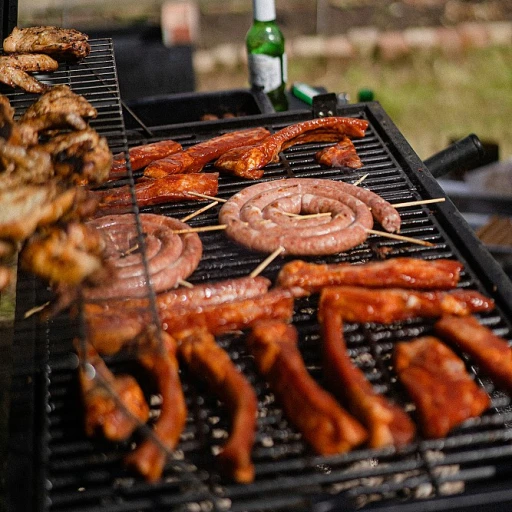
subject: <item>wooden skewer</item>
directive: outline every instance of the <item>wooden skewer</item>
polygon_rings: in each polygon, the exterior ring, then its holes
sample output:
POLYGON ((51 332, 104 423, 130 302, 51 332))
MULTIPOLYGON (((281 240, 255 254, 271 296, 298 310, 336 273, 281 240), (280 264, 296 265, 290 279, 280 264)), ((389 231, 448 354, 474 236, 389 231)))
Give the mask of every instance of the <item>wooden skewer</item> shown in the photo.
POLYGON ((366 229, 366 233, 378 235, 389 238, 409 242, 428 247, 434 246, 434 244, 430 242, 413 238, 386 232, 370 229, 366 229))
POLYGON ((283 252, 285 251, 285 247, 280 246, 274 251, 264 260, 251 272, 249 276, 253 278, 259 275, 273 260, 283 252))
POLYGON ((443 202, 447 199, 445 198, 436 198, 432 199, 429 199, 413 201, 394 204, 392 206, 395 208, 403 207, 420 205, 427 204, 443 202))
POLYGON ((352 184, 355 186, 358 186, 368 177, 369 173, 368 173, 364 175, 361 178, 352 184))
POLYGON ((212 208, 219 204, 219 201, 215 200, 217 201, 215 201, 196 211, 181 219, 182 222, 185 222, 212 208))
POLYGON ((227 202, 227 200, 225 199, 220 198, 207 195, 196 192, 194 192, 188 191, 187 193, 194 196, 201 197, 206 199, 210 199, 214 201, 223 202, 227 202))
POLYGON ((284 212, 284 214, 291 217, 303 219, 314 218, 329 216, 333 215, 332 214, 331 212, 327 212, 312 214, 300 215, 302 214, 296 214, 289 212, 284 212))
POLYGON ((175 234, 183 234, 192 233, 205 232, 219 230, 223 230, 227 228, 227 225, 216 225, 212 226, 208 226, 178 230, 171 231, 175 234))
POLYGON ((131 254, 139 249, 139 244, 135 244, 135 245, 126 250, 124 253, 121 253, 121 257, 125 257, 131 254))
POLYGON ((28 310, 24 313, 24 319, 27 319, 37 313, 45 309, 50 303, 50 301, 48 301, 43 304, 38 306, 36 306, 28 310))
POLYGON ((193 284, 187 281, 180 279, 179 281, 178 279, 178 284, 185 287, 189 288, 193 288, 194 286, 193 284))

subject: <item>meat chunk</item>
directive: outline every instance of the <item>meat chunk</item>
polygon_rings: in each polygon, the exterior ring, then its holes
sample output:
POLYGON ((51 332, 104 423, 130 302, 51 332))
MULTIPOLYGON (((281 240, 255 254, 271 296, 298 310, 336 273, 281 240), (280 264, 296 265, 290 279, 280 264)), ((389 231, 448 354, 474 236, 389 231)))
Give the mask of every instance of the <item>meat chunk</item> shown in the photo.
POLYGON ((31 72, 50 72, 58 70, 58 62, 49 56, 41 54, 36 55, 33 54, 29 55, 8 55, 0 56, 0 81, 12 87, 19 87, 27 92, 32 93, 41 94, 49 90, 50 86, 41 82, 28 73, 31 72))
POLYGON ((299 260, 292 261, 284 265, 280 271, 277 280, 280 286, 291 289, 299 296, 318 292, 326 286, 340 285, 373 287, 394 287, 424 289, 436 289, 441 290, 455 288, 460 278, 460 273, 463 267, 461 263, 451 259, 426 260, 415 258, 397 257, 385 261, 371 262, 357 265, 348 263, 322 264, 317 264, 299 260))
POLYGON ((438 339, 429 335, 410 342, 400 343, 395 348, 395 364, 398 375, 416 405, 422 431, 427 438, 437 438, 446 436, 450 431, 467 419, 478 416, 484 412, 490 405, 490 399, 483 389, 479 388, 468 373, 462 360, 451 350, 438 339))
POLYGON ((328 386, 348 409, 368 430, 368 443, 370 447, 377 448, 388 446, 400 447, 412 441, 416 432, 416 427, 408 415, 398 406, 376 392, 361 370, 353 364, 347 352, 343 334, 343 323, 339 312, 326 310, 322 312, 321 319, 323 366, 328 386))
POLYGON ((41 53, 48 54, 60 59, 69 60, 79 60, 84 58, 89 54, 91 49, 87 35, 74 29, 69 29, 52 26, 36 26, 34 27, 21 28, 15 27, 11 33, 3 42, 3 48, 6 53, 41 53))
POLYGON ((512 390, 512 351, 507 340, 498 336, 489 328, 483 325, 473 316, 458 318, 454 316, 446 315, 436 322, 435 329, 440 336, 454 343, 462 350, 471 356, 483 370, 495 380, 497 384, 508 390, 512 390))
POLYGON ((433 318, 448 314, 463 316, 479 311, 488 311, 494 309, 494 301, 473 290, 434 291, 424 292, 394 288, 388 289, 369 289, 361 287, 341 286, 333 286, 322 289, 320 300, 320 312, 332 308, 340 313, 343 319, 350 322, 369 322, 390 323, 416 317, 428 317, 433 318))
POLYGON ((253 389, 245 377, 235 366, 226 352, 216 344, 214 337, 207 330, 193 329, 181 332, 178 338, 179 344, 179 353, 192 373, 198 378, 206 380, 210 391, 220 398, 229 412, 231 420, 231 427, 229 437, 218 456, 218 460, 222 471, 236 481, 242 483, 248 483, 254 481, 255 471, 251 456, 255 436, 257 407, 257 398, 253 389))
POLYGON ((337 166, 347 167, 353 169, 357 169, 362 168, 363 164, 352 141, 348 137, 344 136, 336 145, 327 147, 322 150, 318 151, 315 155, 316 160, 323 165, 330 167, 339 167, 337 166))
POLYGON ((307 371, 297 345, 298 337, 296 329, 291 325, 278 321, 259 321, 253 326, 247 342, 260 372, 265 378, 291 423, 295 425, 314 450, 321 455, 329 455, 346 452, 364 442, 366 438, 366 430, 340 406, 330 394, 320 387, 307 371))

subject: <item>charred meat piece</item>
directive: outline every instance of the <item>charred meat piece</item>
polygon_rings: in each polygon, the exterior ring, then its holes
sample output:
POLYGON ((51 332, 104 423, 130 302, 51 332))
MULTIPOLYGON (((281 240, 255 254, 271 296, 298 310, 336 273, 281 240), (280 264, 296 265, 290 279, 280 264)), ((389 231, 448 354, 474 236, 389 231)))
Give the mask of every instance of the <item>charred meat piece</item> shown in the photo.
POLYGON ((353 169, 357 169, 362 168, 363 164, 358 155, 355 147, 353 143, 349 138, 345 136, 336 145, 327 147, 315 154, 315 157, 318 162, 329 167, 340 167, 338 166, 347 167, 353 169))
POLYGON ((248 338, 247 343, 254 357, 260 373, 264 376, 290 422, 296 426, 306 440, 318 454, 329 455, 346 452, 364 442, 367 434, 362 425, 339 406, 334 397, 320 387, 307 371, 297 346, 298 334, 294 327, 281 321, 261 321, 254 325, 248 338))
POLYGON ((22 268, 51 282, 64 283, 71 285, 77 285, 87 280, 98 280, 100 274, 105 277, 103 253, 105 246, 104 241, 99 232, 85 224, 77 223, 69 223, 64 227, 52 226, 32 236, 22 250, 20 256, 20 261, 22 268))
POLYGON ((416 432, 416 427, 407 414, 397 405, 392 403, 376 392, 361 370, 353 364, 347 352, 343 334, 343 323, 340 314, 335 311, 324 311, 321 317, 323 365, 325 376, 329 387, 332 391, 348 409, 369 430, 368 443, 370 447, 377 448, 388 446, 400 447, 412 441, 416 432))
POLYGON ((69 60, 79 60, 84 58, 89 54, 91 50, 87 35, 74 29, 69 29, 52 26, 35 26, 37 27, 19 28, 15 27, 11 33, 3 42, 3 48, 6 53, 42 53, 51 55, 58 59, 69 60))
POLYGON ((444 339, 454 343, 463 351, 468 354, 476 361, 480 368, 493 378, 496 383, 508 390, 512 390, 512 351, 507 340, 498 336, 489 328, 480 324, 478 320, 472 316, 461 318, 446 315, 435 323, 435 331, 444 339))
MULTIPOLYGON (((15 124, 14 119, 14 109, 11 105, 9 100, 7 96, 0 94, 0 138, 10 143, 11 136, 12 137, 15 124)), ((5 166, 0 165, 0 172, 5 166)))
MULTIPOLYGON (((215 197, 218 191, 218 173, 197 173, 193 174, 180 174, 167 176, 159 179, 142 179, 134 187, 135 196, 138 206, 142 207, 186 200, 199 201, 200 197, 188 193, 194 192, 215 197)), ((96 192, 100 200, 100 211, 102 215, 128 212, 132 210, 132 196, 131 187, 127 185, 109 190, 96 192)))
POLYGON ((427 438, 437 438, 446 436, 450 430, 459 425, 468 418, 476 417, 483 413, 490 405, 490 400, 488 396, 474 381, 468 373, 462 360, 436 337, 426 336, 410 342, 402 342, 397 345, 395 351, 395 362, 398 375, 416 405, 422 431, 427 438))
POLYGON ((340 313, 343 319, 350 322, 367 322, 390 323, 417 317, 437 317, 447 314, 462 316, 481 311, 488 311, 494 309, 494 301, 473 290, 434 291, 424 292, 394 288, 388 289, 369 289, 361 287, 339 286, 323 288, 320 299, 320 312, 332 308, 340 313))
POLYGON ((436 289, 440 290, 455 288, 460 278, 460 273, 463 267, 460 263, 454 260, 442 259, 428 261, 416 258, 397 257, 386 261, 370 262, 358 265, 347 263, 323 264, 317 264, 299 260, 292 261, 284 265, 278 275, 278 285, 293 290, 296 295, 300 296, 318 292, 326 286, 341 285, 375 287, 394 287, 424 289, 436 289))
POLYGON ((77 189, 63 190, 52 181, 44 185, 29 185, 19 186, 15 189, 0 191, 0 238, 6 238, 10 240, 23 240, 29 237, 39 227, 51 224, 61 218, 73 208, 77 195, 77 189))
POLYGON ((321 139, 326 141, 339 140, 345 136, 356 137, 363 137, 368 126, 368 121, 354 118, 332 117, 327 117, 306 121, 288 126, 269 136, 255 146, 237 147, 223 154, 215 163, 216 167, 240 177, 251 179, 257 179, 263 176, 263 169, 267 164, 278 161, 279 152, 293 144, 305 143, 311 140, 319 140, 318 136, 313 135, 316 131, 322 135, 321 139))
MULTIPOLYGON (((141 169, 153 161, 161 159, 182 150, 182 145, 172 140, 165 140, 133 147, 129 149, 130 170, 135 171, 141 169)), ((109 176, 109 181, 126 177, 127 172, 126 157, 125 153, 121 153, 114 156, 111 170, 109 176)))
POLYGON ((55 174, 69 183, 80 185, 90 184, 95 185, 103 183, 107 180, 110 170, 112 159, 112 154, 105 137, 100 137, 95 130, 87 129, 79 131, 61 134, 53 137, 47 142, 38 147, 51 155, 55 174))
POLYGON ((162 331, 153 332, 150 328, 138 342, 137 351, 139 361, 151 374, 155 378, 159 392, 162 398, 160 413, 154 427, 154 435, 143 441, 125 460, 128 466, 133 467, 149 481, 156 481, 161 477, 167 456, 177 445, 186 422, 187 414, 187 409, 179 375, 179 370, 176 352, 178 344, 168 335, 162 331))
POLYGON ((91 436, 101 430, 106 438, 113 441, 120 441, 128 438, 139 425, 146 422, 149 416, 149 408, 140 387, 131 375, 114 375, 108 368, 94 347, 88 342, 83 343, 79 340, 75 340, 75 344, 81 363, 79 367, 79 379, 85 410, 85 430, 87 435, 91 436))
POLYGON ((248 483, 254 480, 255 472, 251 457, 251 453, 255 436, 257 408, 257 398, 253 389, 245 377, 235 366, 227 353, 216 343, 214 338, 207 330, 199 329, 184 331, 178 336, 179 346, 179 353, 194 376, 207 381, 209 390, 219 397, 230 413, 231 421, 231 427, 229 437, 218 456, 218 460, 222 471, 237 482, 248 483))
POLYGON ((36 55, 8 55, 0 56, 0 81, 12 87, 19 87, 30 93, 42 94, 50 89, 49 85, 44 84, 28 73, 31 72, 50 72, 58 70, 58 62, 47 55, 40 54, 36 55))
POLYGON ((172 174, 195 173, 200 172, 207 163, 214 160, 227 151, 233 148, 253 144, 261 141, 271 133, 263 128, 252 128, 228 133, 197 144, 163 159, 157 160, 147 166, 144 175, 153 178, 160 178, 172 174))

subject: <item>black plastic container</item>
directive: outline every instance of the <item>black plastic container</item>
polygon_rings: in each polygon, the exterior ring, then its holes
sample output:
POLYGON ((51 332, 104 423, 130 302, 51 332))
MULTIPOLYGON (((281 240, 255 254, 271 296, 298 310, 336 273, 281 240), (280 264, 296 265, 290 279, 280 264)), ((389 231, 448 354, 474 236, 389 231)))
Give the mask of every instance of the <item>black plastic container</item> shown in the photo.
MULTIPOLYGON (((271 103, 264 93, 247 89, 228 90, 199 93, 195 92, 153 96, 126 103, 130 110, 145 124, 153 126, 195 123, 210 120, 223 119, 227 117, 242 117, 260 114, 266 114, 275 112, 271 103)), ((139 123, 130 112, 125 111, 125 122, 128 129, 141 127, 139 123)))

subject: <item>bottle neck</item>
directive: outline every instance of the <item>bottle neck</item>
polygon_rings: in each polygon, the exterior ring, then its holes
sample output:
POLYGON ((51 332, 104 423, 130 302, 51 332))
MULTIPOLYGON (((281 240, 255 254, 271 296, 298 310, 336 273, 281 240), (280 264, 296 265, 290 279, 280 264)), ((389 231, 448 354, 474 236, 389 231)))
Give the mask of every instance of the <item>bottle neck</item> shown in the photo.
POLYGON ((275 0, 253 0, 253 17, 255 21, 265 22, 272 21, 276 19, 276 15, 275 0))

